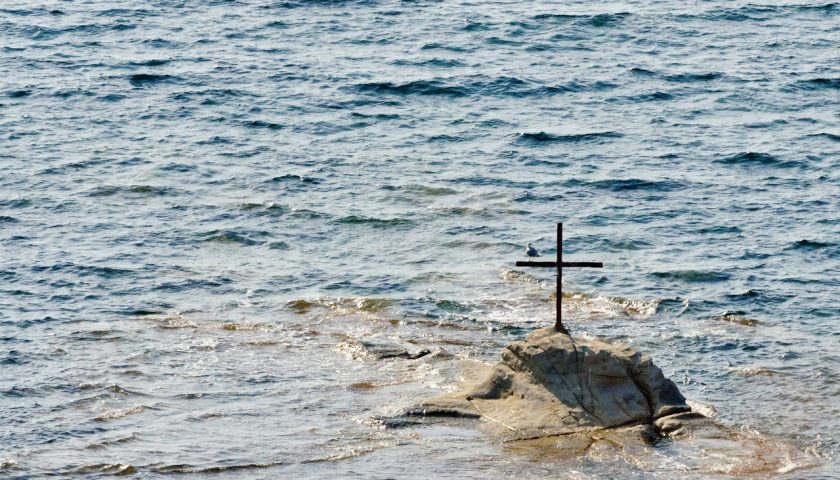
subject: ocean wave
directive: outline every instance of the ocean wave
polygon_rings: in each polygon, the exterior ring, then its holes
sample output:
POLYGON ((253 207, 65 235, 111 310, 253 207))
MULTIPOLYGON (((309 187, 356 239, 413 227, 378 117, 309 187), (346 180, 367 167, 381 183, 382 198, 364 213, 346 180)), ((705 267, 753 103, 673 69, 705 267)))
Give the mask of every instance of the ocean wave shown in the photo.
POLYGON ((244 464, 222 465, 200 466, 185 464, 164 465, 153 468, 154 472, 166 474, 170 473, 193 474, 211 474, 236 471, 268 468, 276 466, 285 465, 280 462, 273 462, 269 463, 256 463, 244 464))
POLYGON ((27 97, 31 95, 34 91, 27 89, 21 89, 17 90, 13 90, 5 92, 5 96, 9 98, 16 99, 27 97))
POLYGON ((517 143, 532 144, 539 145, 539 144, 562 143, 576 143, 596 141, 605 139, 619 138, 625 136, 622 133, 613 131, 594 132, 575 134, 552 134, 542 131, 538 132, 529 132, 517 134, 516 139, 517 143))
POLYGON ((699 283, 706 282, 720 282, 728 280, 732 277, 729 273, 709 270, 673 270, 671 271, 661 271, 648 274, 655 278, 669 280, 674 280, 686 282, 695 282, 699 283))
POLYGON ((143 87, 150 86, 161 83, 168 83, 173 82, 179 79, 178 77, 172 75, 162 74, 138 73, 129 76, 128 79, 131 84, 136 87, 143 87))
POLYGON ((338 219, 336 223, 347 225, 365 225, 377 228, 389 228, 396 227, 413 226, 414 222, 408 219, 400 218, 382 219, 378 218, 353 215, 349 215, 338 219))
POLYGON ((826 132, 822 132, 824 133, 819 133, 810 135, 808 135, 812 137, 827 138, 825 139, 836 141, 834 142, 840 141, 840 135, 826 132))
POLYGON ((80 466, 67 473, 75 475, 94 474, 123 475, 132 475, 138 472, 137 468, 131 465, 119 463, 109 464, 102 463, 104 464, 95 464, 80 466))
POLYGON ((136 405, 138 406, 124 408, 110 409, 95 417, 95 420, 100 421, 113 420, 140 413, 144 411, 146 407, 142 405, 136 405))
POLYGON ((727 165, 752 166, 753 165, 765 167, 770 166, 785 168, 798 167, 803 165, 799 162, 791 161, 784 161, 770 154, 759 152, 743 152, 728 157, 716 160, 715 163, 727 165))
POLYGON ((539 14, 532 17, 533 20, 540 22, 567 23, 573 23, 580 26, 609 27, 615 26, 632 16, 630 12, 620 12, 618 13, 584 14, 539 14))
POLYGON ((439 80, 419 80, 405 83, 379 82, 362 83, 355 86, 356 90, 362 93, 401 95, 442 96, 457 98, 467 96, 469 92, 465 87, 449 85, 439 80))
POLYGON ((106 197, 120 194, 150 196, 169 196, 176 195, 180 193, 178 189, 172 187, 162 186, 140 185, 133 185, 129 186, 103 186, 95 187, 86 194, 92 197, 106 197))
POLYGON ((696 82, 706 82, 722 78, 722 74, 714 72, 709 72, 707 73, 685 73, 664 75, 662 78, 667 81, 679 83, 696 82))
POLYGON ((796 250, 820 250, 835 246, 838 244, 836 243, 811 240, 806 239, 802 239, 791 244, 788 248, 796 250))
POLYGON ((824 90, 835 90, 840 89, 840 78, 831 78, 821 77, 812 79, 800 80, 788 85, 788 89, 797 90, 813 91, 824 90))
POLYGON ((602 190, 606 190, 614 192, 635 191, 668 192, 683 189, 687 187, 687 183, 676 180, 649 180, 630 178, 628 179, 612 179, 593 181, 588 182, 575 179, 565 182, 565 185, 571 187, 583 186, 602 190))

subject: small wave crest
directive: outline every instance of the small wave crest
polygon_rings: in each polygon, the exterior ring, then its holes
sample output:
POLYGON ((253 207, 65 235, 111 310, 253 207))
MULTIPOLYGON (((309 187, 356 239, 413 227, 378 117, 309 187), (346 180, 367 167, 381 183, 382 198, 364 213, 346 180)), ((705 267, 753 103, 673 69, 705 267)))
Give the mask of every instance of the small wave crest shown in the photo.
POLYGON ((106 411, 95 417, 95 420, 100 421, 114 420, 143 412, 146 408, 142 405, 136 405, 138 406, 123 408, 111 409, 106 411))

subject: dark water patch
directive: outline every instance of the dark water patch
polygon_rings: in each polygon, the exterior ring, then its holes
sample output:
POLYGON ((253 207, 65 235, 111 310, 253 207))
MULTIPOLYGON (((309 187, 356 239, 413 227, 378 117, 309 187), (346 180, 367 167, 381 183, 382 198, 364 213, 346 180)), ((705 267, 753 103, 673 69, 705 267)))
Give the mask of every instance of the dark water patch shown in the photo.
POLYGON ((316 185, 321 183, 321 179, 313 177, 306 177, 301 175, 291 174, 286 174, 274 177, 267 181, 268 183, 275 184, 293 184, 312 185, 316 185))
POLYGON ((246 203, 240 205, 240 209, 247 212, 251 212, 259 216, 269 216, 276 217, 282 216, 291 211, 290 207, 281 204, 271 203, 266 204, 258 203, 246 203))
POLYGON ((63 32, 62 30, 34 25, 30 26, 26 26, 18 29, 20 35, 31 40, 40 41, 46 41, 54 39, 60 36, 63 32))
POLYGON ((641 76, 650 77, 658 75, 657 72, 643 68, 635 67, 630 70, 630 74, 641 76))
POLYGON ((605 139, 619 138, 624 136, 622 133, 613 131, 595 132, 576 134, 569 134, 565 135, 559 134, 552 134, 543 131, 532 133, 527 132, 517 134, 515 142, 528 145, 538 145, 558 143, 576 143, 598 141, 605 139))
POLYGON ((189 279, 178 281, 168 282, 152 287, 152 290, 164 292, 181 292, 191 290, 213 290, 230 284, 234 281, 226 277, 219 277, 215 279, 189 279))
POLYGON ((514 198, 513 201, 519 203, 528 203, 532 202, 541 203, 548 203, 558 201, 566 197, 562 194, 536 194, 531 192, 527 192, 514 198))
POLYGON ((652 243, 639 239, 603 239, 600 243, 604 249, 615 251, 636 251, 651 247, 652 243))
POLYGON ((101 35, 111 31, 125 31, 137 29, 137 25, 120 21, 113 24, 94 24, 74 25, 63 30, 62 33, 67 33, 73 35, 85 34, 90 35, 101 35))
POLYGON ((618 84, 602 81, 588 82, 580 81, 573 81, 565 84, 552 86, 540 87, 529 92, 538 95, 552 95, 569 93, 592 92, 606 91, 618 88, 618 84))
MULTIPOLYGON (((135 274, 134 270, 122 268, 88 265, 80 265, 69 262, 64 262, 51 265, 35 265, 30 267, 30 270, 35 273, 50 272, 64 272, 73 273, 79 276, 96 276, 108 279, 135 274)), ((50 283, 53 288, 75 287, 74 283, 69 282, 63 281, 50 283)))
POLYGON ((433 59, 417 60, 412 60, 400 59, 392 62, 392 65, 399 66, 414 66, 425 67, 448 68, 463 67, 468 65, 458 59, 431 58, 433 59))
POLYGON ((767 122, 751 123, 744 125, 745 128, 756 129, 767 129, 779 127, 783 126, 788 124, 788 122, 782 119, 778 119, 771 122, 767 122))
POLYGON ((95 13, 94 15, 98 17, 145 17, 154 15, 153 11, 141 8, 110 8, 95 13))
POLYGON ((246 246, 252 246, 262 244, 263 242, 249 237, 243 233, 231 230, 213 230, 200 236, 201 241, 205 242, 225 244, 232 244, 246 246))
POLYGON ((148 59, 150 60, 134 61, 128 64, 135 67, 149 67, 162 66, 171 63, 171 59, 148 59))
POLYGON ((731 275, 729 273, 707 270, 673 270, 671 271, 652 272, 650 276, 658 279, 673 280, 692 283, 723 282, 730 279, 731 275))
POLYGON ((708 73, 685 73, 665 75, 663 78, 670 82, 680 83, 701 82, 706 82, 719 79, 723 76, 720 73, 710 72, 708 73))
POLYGON ((415 185, 408 185, 394 188, 395 189, 431 197, 447 196, 456 194, 459 192, 451 188, 439 186, 415 185))
POLYGON ((464 24, 460 29, 460 30, 468 32, 479 32, 491 30, 493 29, 495 25, 490 23, 476 22, 467 20, 464 24))
POLYGON ((291 247, 288 243, 281 241, 277 241, 279 242, 271 242, 268 244, 268 248, 272 250, 287 250, 291 247))
POLYGON ((741 293, 724 295, 726 299, 734 303, 743 304, 775 304, 782 303, 790 299, 790 295, 781 294, 764 290, 754 289, 750 289, 741 293))
POLYGON ((705 227, 695 230, 694 233, 703 235, 708 234, 721 234, 742 233, 742 231, 739 227, 735 226, 729 226, 719 225, 717 226, 713 226, 705 227))
POLYGON ((347 225, 365 225, 377 228, 387 228, 407 226, 413 226, 414 222, 410 220, 398 218, 388 219, 383 219, 368 217, 364 217, 353 215, 349 215, 336 220, 336 223, 347 225))
POLYGON ((32 90, 24 89, 8 91, 5 94, 6 97, 16 99, 28 97, 32 94, 32 90))
POLYGON ((496 46, 520 46, 524 44, 524 42, 513 40, 511 40, 495 36, 491 36, 484 40, 485 44, 496 46))
POLYGON ((31 206, 33 202, 29 199, 23 198, 17 198, 15 199, 0 199, 0 207, 15 209, 25 208, 31 206))
POLYGON ((243 98, 255 97, 255 95, 245 90, 229 88, 212 88, 210 89, 183 91, 172 94, 171 98, 175 100, 184 102, 197 101, 201 100, 201 105, 217 105, 223 103, 228 100, 243 98))
POLYGON ((726 165, 749 166, 757 166, 792 167, 801 165, 797 162, 787 162, 767 153, 755 152, 743 152, 732 156, 716 160, 714 162, 726 165))
POLYGON ((106 197, 121 194, 147 196, 153 197, 156 196, 169 196, 178 194, 176 188, 145 185, 133 185, 128 187, 112 186, 104 186, 96 187, 87 193, 88 196, 95 197, 106 197))
POLYGON ((358 118, 378 120, 393 120, 401 118, 399 114, 365 114, 357 112, 352 112, 350 115, 351 117, 358 118))
POLYGON ((439 80, 419 80, 401 84, 389 82, 375 82, 359 84, 354 87, 356 91, 369 94, 400 95, 441 96, 456 98, 465 96, 469 93, 465 87, 449 85, 439 80))
POLYGON ((585 23, 597 27, 610 27, 615 26, 631 16, 631 14, 627 12, 620 12, 622 13, 608 14, 599 14, 587 19, 585 23))
POLYGON ((279 130, 284 128, 284 125, 277 123, 270 122, 259 120, 252 120, 243 122, 243 126, 250 128, 258 129, 279 130))
POLYGON ((469 139, 465 137, 448 135, 444 134, 435 135, 428 137, 427 141, 430 143, 439 143, 458 142, 463 141, 469 139))
POLYGON ((808 135, 812 137, 825 138, 836 142, 840 141, 840 135, 826 132, 814 134, 808 135))
POLYGON ((136 87, 144 87, 151 86, 162 83, 170 83, 179 79, 173 75, 160 74, 138 73, 130 75, 129 82, 136 87))
POLYGON ((592 15, 568 14, 539 14, 532 17, 533 20, 543 23, 549 22, 554 23, 571 23, 582 26, 607 27, 616 26, 633 14, 626 12, 621 12, 619 13, 608 13, 592 15))
POLYGON ((80 276, 97 276, 103 278, 108 279, 131 275, 135 274, 134 270, 122 268, 93 266, 82 266, 78 265, 72 270, 80 276))
POLYGON ((434 42, 433 43, 429 43, 422 46, 420 50, 442 50, 462 53, 471 51, 472 49, 454 45, 448 45, 440 43, 434 42))
POLYGON ((743 22, 751 21, 758 22, 767 20, 771 14, 775 12, 775 8, 771 6, 748 5, 740 8, 732 8, 718 7, 702 13, 698 15, 690 15, 686 14, 677 16, 683 18, 692 19, 697 18, 705 20, 716 21, 743 22))
POLYGON ((475 176, 461 177, 449 180, 450 182, 458 184, 463 184, 479 186, 490 186, 505 187, 519 189, 532 189, 540 185, 535 181, 520 181, 504 178, 495 178, 478 175, 475 176))
POLYGON ((584 186, 601 190, 605 190, 614 192, 635 191, 669 192, 686 188, 687 183, 675 180, 647 180, 631 178, 629 179, 611 179, 588 182, 574 179, 565 182, 565 186, 572 187, 584 186))
POLYGON ((840 78, 826 78, 817 78, 801 80, 788 85, 788 89, 797 90, 813 91, 826 90, 835 90, 840 89, 840 78))
POLYGON ((793 243, 788 247, 789 249, 798 250, 810 251, 815 250, 821 250, 826 248, 833 247, 837 245, 837 243, 829 242, 824 242, 804 239, 793 243))
POLYGON ((118 94, 108 94, 98 98, 102 101, 112 103, 118 102, 123 100, 127 98, 127 96, 126 95, 118 94))
POLYGON ((153 48, 168 48, 173 49, 184 48, 182 43, 164 39, 160 38, 156 38, 154 39, 147 39, 142 41, 142 44, 149 46, 153 48))
POLYGON ((20 223, 20 221, 19 220, 15 218, 10 216, 0 215, 0 224, 13 224, 20 223))
POLYGON ((651 93, 646 93, 634 96, 628 98, 633 101, 639 102, 666 101, 675 99, 677 97, 675 95, 667 92, 660 91, 656 91, 651 93))
POLYGON ((197 170, 197 168, 195 165, 191 165, 180 163, 169 163, 158 168, 162 171, 167 172, 185 173, 190 172, 197 170))

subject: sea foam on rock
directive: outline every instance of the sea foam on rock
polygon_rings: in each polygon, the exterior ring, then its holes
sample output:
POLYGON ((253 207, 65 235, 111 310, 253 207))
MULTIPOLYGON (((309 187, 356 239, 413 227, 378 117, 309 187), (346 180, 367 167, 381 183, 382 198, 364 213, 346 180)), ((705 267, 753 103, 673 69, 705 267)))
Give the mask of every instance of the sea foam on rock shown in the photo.
POLYGON ((643 355, 625 345, 609 344, 599 340, 574 338, 550 327, 532 332, 525 340, 512 343, 503 350, 501 362, 495 366, 487 379, 460 392, 447 394, 425 400, 405 412, 407 416, 484 418, 495 433, 507 440, 520 440, 620 428, 627 429, 645 436, 678 434, 688 422, 702 421, 706 418, 692 410, 674 383, 665 377, 649 356, 643 355))

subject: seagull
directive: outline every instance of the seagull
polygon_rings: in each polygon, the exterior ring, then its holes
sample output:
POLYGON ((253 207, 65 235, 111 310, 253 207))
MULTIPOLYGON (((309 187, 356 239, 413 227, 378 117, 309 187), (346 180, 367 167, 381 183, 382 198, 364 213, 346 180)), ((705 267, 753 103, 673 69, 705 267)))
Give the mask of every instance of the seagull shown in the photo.
POLYGON ((528 257, 540 257, 540 255, 536 248, 534 247, 533 246, 531 242, 528 242, 525 252, 528 257))

